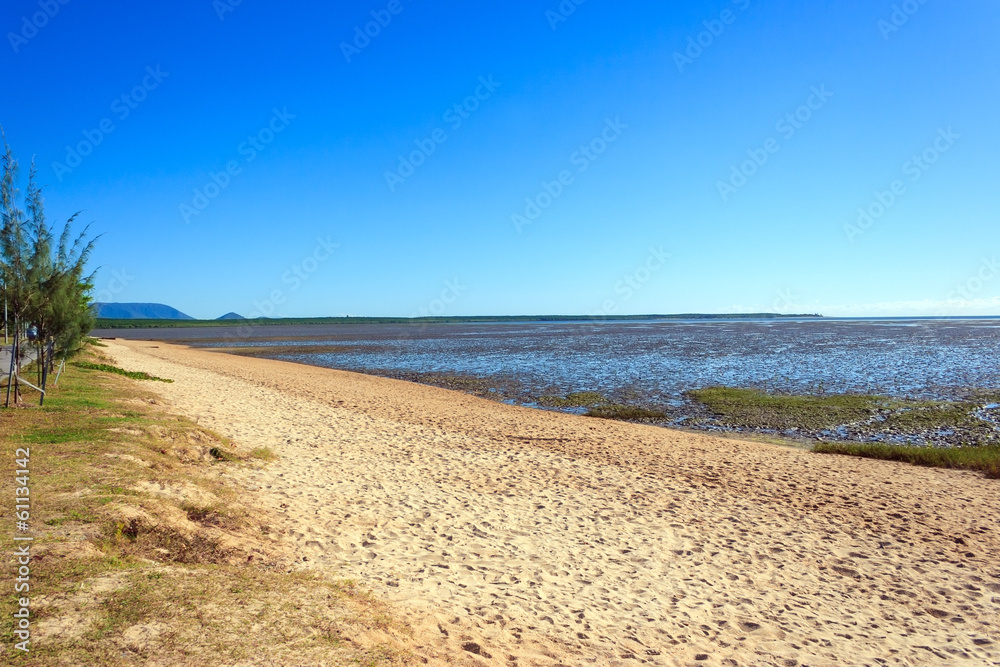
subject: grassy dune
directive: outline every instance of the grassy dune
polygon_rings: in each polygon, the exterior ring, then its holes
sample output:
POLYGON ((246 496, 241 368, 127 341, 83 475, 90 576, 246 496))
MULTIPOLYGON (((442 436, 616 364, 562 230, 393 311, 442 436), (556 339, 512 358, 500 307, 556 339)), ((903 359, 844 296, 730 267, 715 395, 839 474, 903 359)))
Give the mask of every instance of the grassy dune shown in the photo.
MULTIPOLYGON (((30 655, 15 650, 10 619, 16 605, 11 584, 0 599, 0 614, 9 620, 0 627, 0 660, 5 664, 85 665, 179 664, 190 665, 324 663, 334 665, 384 665, 406 662, 409 630, 391 617, 387 608, 354 582, 325 579, 296 571, 276 537, 283 531, 279 519, 242 502, 238 490, 225 482, 225 474, 243 466, 265 465, 275 454, 263 448, 247 453, 219 436, 165 411, 145 384, 103 367, 104 360, 91 353, 84 363, 68 366, 43 407, 3 410, 2 458, 13 471, 16 448, 30 448, 31 533, 15 532, 12 500, 5 501, 0 541, 9 577, 15 576, 13 535, 33 534, 31 570, 32 636, 30 655)), ((0 475, 0 497, 14 498, 12 474, 0 475)))

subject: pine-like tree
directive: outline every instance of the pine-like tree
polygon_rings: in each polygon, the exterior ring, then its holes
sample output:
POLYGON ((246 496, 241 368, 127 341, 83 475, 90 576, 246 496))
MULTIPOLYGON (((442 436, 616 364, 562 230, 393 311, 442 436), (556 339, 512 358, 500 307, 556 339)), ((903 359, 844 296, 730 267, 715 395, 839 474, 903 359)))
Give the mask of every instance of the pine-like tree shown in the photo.
MULTIPOLYGON (((17 183, 18 165, 4 137, 4 150, 0 162, 0 273, 8 320, 14 332, 12 368, 15 378, 20 369, 22 337, 30 324, 37 330, 39 380, 43 388, 54 357, 72 354, 81 348, 94 322, 89 296, 93 288, 93 273, 85 275, 86 266, 97 239, 87 239, 89 226, 72 241, 72 225, 79 213, 74 215, 65 224, 57 246, 53 249, 53 234, 45 218, 42 192, 37 182, 37 170, 32 162, 25 200, 25 210, 19 207, 17 183)), ((18 383, 9 378, 6 400, 8 405, 12 386, 15 403, 19 400, 18 383)))

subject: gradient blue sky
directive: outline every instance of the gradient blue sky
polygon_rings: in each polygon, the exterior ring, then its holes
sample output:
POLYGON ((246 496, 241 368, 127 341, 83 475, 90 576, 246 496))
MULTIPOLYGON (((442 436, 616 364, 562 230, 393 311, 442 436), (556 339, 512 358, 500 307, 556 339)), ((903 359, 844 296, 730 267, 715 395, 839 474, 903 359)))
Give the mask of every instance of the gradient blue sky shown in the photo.
POLYGON ((79 209, 99 233, 97 295, 107 301, 162 301, 199 318, 266 310, 277 316, 446 314, 643 313, 783 311, 841 315, 1000 314, 998 206, 1000 166, 1000 5, 993 0, 910 0, 905 24, 889 0, 831 2, 728 0, 677 3, 588 0, 552 27, 559 0, 475 4, 400 0, 391 21, 348 61, 341 45, 391 4, 386 0, 338 3, 186 0, 149 7, 143 3, 9 0, 0 11, 0 62, 5 80, 0 122, 23 164, 35 156, 46 188, 49 219, 63 219, 79 209), (405 181, 389 188, 385 174, 436 132, 445 139, 405 181), (187 222, 180 209, 233 160, 240 172, 187 222), (722 198, 718 183, 764 145, 777 148, 745 183, 722 198), (527 226, 511 222, 565 170, 573 181, 527 226), (115 127, 71 172, 56 166, 106 118, 115 127), (247 138, 268 127, 275 109, 296 116, 250 162, 247 138), (448 110, 477 92, 481 76, 500 85, 457 125, 448 110), (848 227, 898 180, 898 197, 861 233, 848 227), (626 125, 593 161, 576 151, 602 136, 608 119, 626 125), (817 107, 793 134, 777 122, 809 101, 817 107), (709 28, 719 32, 680 69, 675 57, 709 28), (44 5, 59 11, 35 31, 24 26, 44 5), (120 98, 145 82, 149 87, 128 110, 120 98), (925 170, 905 164, 926 151, 937 160, 925 170), (810 94, 824 87, 833 95, 822 104, 810 94), (317 239, 339 244, 328 258, 317 239), (158 82, 146 73, 157 68, 168 74, 158 82))

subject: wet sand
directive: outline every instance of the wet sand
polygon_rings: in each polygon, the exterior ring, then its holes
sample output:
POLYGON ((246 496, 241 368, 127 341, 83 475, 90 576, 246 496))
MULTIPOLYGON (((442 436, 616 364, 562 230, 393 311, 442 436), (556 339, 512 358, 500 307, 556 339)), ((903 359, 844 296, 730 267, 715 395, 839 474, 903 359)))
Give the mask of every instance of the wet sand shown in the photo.
POLYGON ((270 446, 281 458, 262 469, 242 469, 235 475, 261 505, 281 515, 287 543, 302 567, 360 580, 390 600, 415 629, 416 653, 432 664, 527 665, 963 665, 1000 664, 1000 482, 972 473, 810 453, 806 451, 504 405, 456 392, 378 377, 150 342, 107 341, 116 364, 176 381, 154 387, 175 410, 230 438, 243 450, 270 446))

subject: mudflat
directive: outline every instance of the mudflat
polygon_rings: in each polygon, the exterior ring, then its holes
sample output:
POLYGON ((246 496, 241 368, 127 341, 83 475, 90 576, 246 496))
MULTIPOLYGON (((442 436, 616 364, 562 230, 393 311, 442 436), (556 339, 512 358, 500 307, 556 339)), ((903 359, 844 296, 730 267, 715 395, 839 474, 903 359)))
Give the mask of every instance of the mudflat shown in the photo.
POLYGON ((239 470, 238 481, 260 505, 282 516, 280 539, 294 552, 298 567, 360 580, 388 599, 414 629, 415 653, 430 664, 523 665, 1000 665, 1000 483, 975 473, 813 453, 802 450, 505 405, 456 392, 384 378, 152 342, 109 340, 106 352, 125 368, 175 380, 155 388, 175 410, 232 439, 241 450, 269 446, 280 458, 263 468, 239 470))

